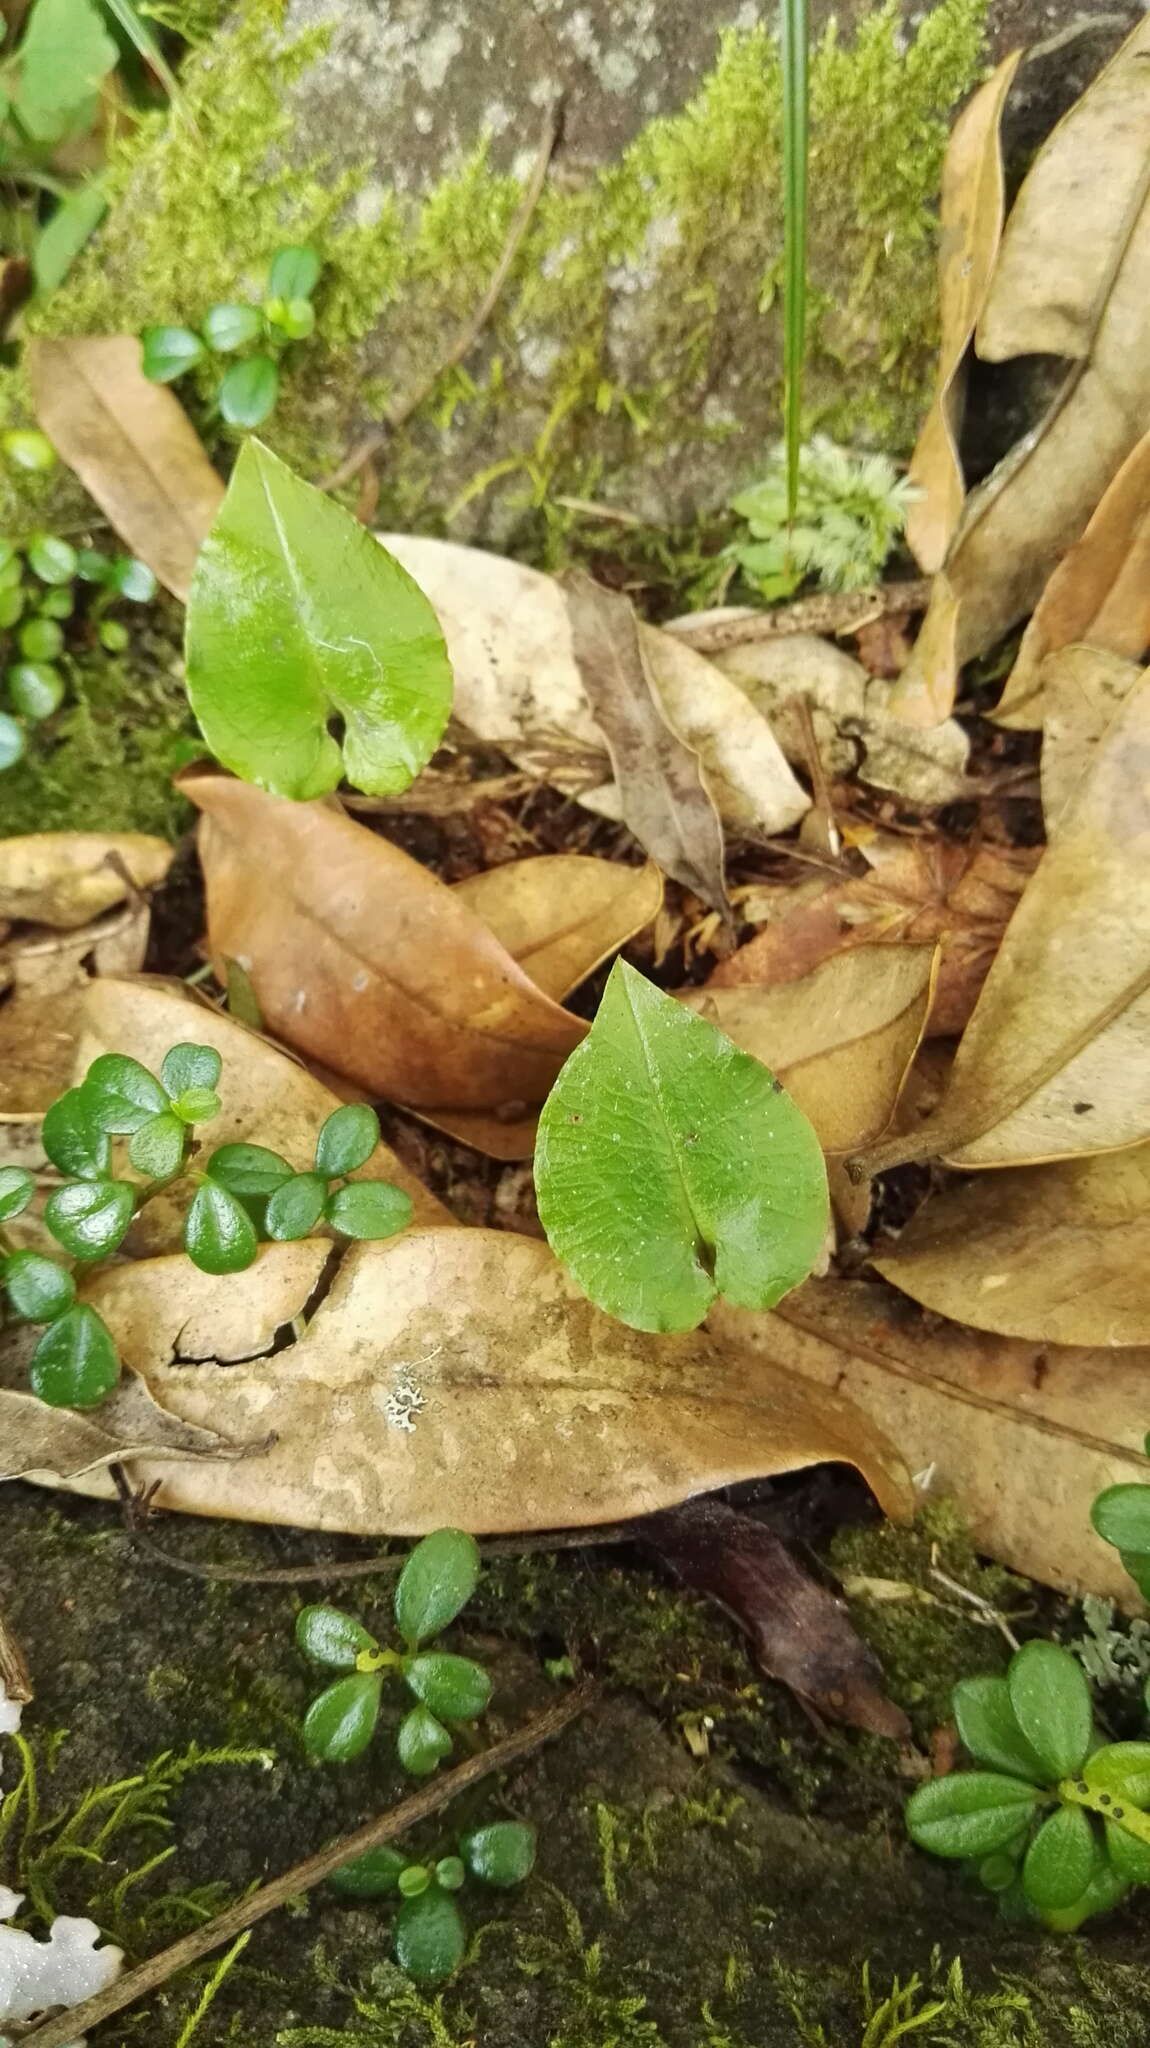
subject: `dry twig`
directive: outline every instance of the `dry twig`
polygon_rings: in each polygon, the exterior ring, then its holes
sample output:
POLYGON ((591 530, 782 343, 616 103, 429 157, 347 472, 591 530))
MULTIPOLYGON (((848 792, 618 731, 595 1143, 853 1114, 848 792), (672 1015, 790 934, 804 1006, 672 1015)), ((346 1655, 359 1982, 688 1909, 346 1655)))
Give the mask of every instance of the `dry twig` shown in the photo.
POLYGON ((764 612, 751 612, 736 618, 695 624, 689 614, 664 627, 697 651, 708 655, 735 646, 798 633, 833 635, 854 632, 879 618, 924 610, 929 600, 931 579, 916 579, 847 592, 822 592, 764 612))

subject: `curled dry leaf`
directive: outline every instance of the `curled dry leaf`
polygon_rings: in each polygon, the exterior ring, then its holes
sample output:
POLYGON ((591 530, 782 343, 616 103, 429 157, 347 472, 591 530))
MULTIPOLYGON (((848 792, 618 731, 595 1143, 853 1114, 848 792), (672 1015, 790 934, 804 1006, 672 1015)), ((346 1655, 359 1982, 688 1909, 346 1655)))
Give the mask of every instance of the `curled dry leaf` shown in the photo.
POLYGON ((944 161, 940 209, 939 280, 941 343, 935 395, 911 459, 909 478, 920 493, 907 519, 907 541, 924 572, 940 569, 961 514, 965 485, 957 444, 965 396, 964 362, 990 284, 1002 232, 1005 202, 1001 134, 1002 111, 1022 53, 1017 50, 1006 57, 966 105, 955 124, 944 161))
POLYGON ((198 551, 224 496, 224 487, 174 392, 145 378, 140 365, 140 342, 134 335, 51 338, 38 335, 29 341, 25 358, 40 423, 66 462, 73 468, 125 543, 178 599, 186 599, 198 551))
MULTIPOLYGON (((618 792, 603 778, 604 740, 591 709, 575 657, 568 609, 558 583, 540 572, 479 550, 417 536, 384 534, 381 541, 419 583, 439 616, 455 676, 455 714, 475 735, 505 750, 515 761, 604 815, 620 817, 618 792)), ((773 834, 787 830, 809 806, 767 723, 711 662, 673 636, 641 623, 638 636, 669 724, 700 757, 711 792, 727 825, 773 834)))
POLYGON ((811 1281, 768 1316, 717 1305, 707 1325, 722 1341, 753 1348, 763 1361, 819 1388, 839 1388, 874 1425, 890 1435, 911 1468, 933 1492, 955 1499, 978 1548, 1028 1576, 1076 1594, 1087 1590, 1129 1606, 1136 1596, 1119 1558, 1092 1531, 1088 1510, 1097 1493, 1113 1483, 1150 1478, 1150 1465, 1143 1453, 1150 1351, 1058 1347, 1008 1339, 939 1323, 881 1283, 837 1280, 811 1281))
POLYGON ((899 840, 888 837, 862 849, 873 865, 872 873, 831 884, 811 899, 808 884, 799 884, 797 907, 789 913, 783 908, 762 931, 717 968, 707 986, 712 989, 794 982, 832 955, 871 945, 942 947, 938 977, 927 1027, 928 1036, 951 1036, 965 1027, 1016 903, 1039 858, 1038 849, 975 847, 933 839, 899 840))
MULTIPOLYGON (((0 1481, 28 1477, 44 1480, 67 1480, 141 1453, 163 1453, 165 1459, 235 1458, 263 1445, 263 1438, 253 1447, 250 1423, 245 1430, 246 1442, 235 1441, 209 1427, 186 1423, 157 1405, 142 1383, 132 1375, 94 1414, 51 1407, 32 1395, 0 1386, 0 1481)), ((9 1332, 0 1337, 0 1370, 10 1345, 9 1332)))
POLYGON ((1139 687, 1144 673, 1136 663, 1092 647, 1069 646, 1046 658, 1040 671, 1043 709, 1043 737, 1040 769, 1043 814, 1048 841, 1056 836, 1062 814, 1079 786, 1101 738, 1131 691, 1139 687))
POLYGON ((487 869, 453 886, 453 892, 485 923, 541 992, 558 1002, 657 918, 663 899, 663 879, 654 863, 639 868, 579 855, 544 855, 487 869))
POLYGON ((1150 1146, 1037 1168, 1017 1168, 959 1184, 931 1197, 902 1233, 894 1247, 873 1259, 878 1270, 923 1306, 975 1328, 1060 1345, 1129 1346, 1150 1344, 1150 1146))
POLYGON ((115 834, 57 832, 0 839, 0 918, 38 923, 69 930, 84 926, 131 895, 125 871, 138 890, 151 889, 164 879, 172 862, 173 850, 164 840, 136 833, 115 834))
POLYGON ((937 1114, 912 1139, 887 1141, 866 1154, 863 1164, 870 1173, 901 1160, 942 1155, 958 1166, 1014 1166, 1128 1146, 1150 1138, 1150 790, 1144 766, 1150 744, 1150 677, 1144 677, 1101 738, 1080 787, 1056 822, 1056 834, 1011 921, 955 1059, 950 1086, 937 1114))
MULTIPOLYGON (((543 1244, 492 1230, 414 1230, 387 1243, 351 1245, 301 1338, 270 1357, 228 1366, 171 1364, 174 1343, 188 1320, 170 1269, 188 1270, 184 1259, 109 1268, 87 1290, 116 1337, 126 1362, 143 1373, 153 1393, 187 1421, 275 1432, 270 1449, 248 1465, 171 1467, 147 1458, 136 1467, 142 1479, 163 1478, 161 1502, 172 1509, 368 1534, 415 1534, 449 1523, 477 1532, 577 1526, 656 1511, 702 1489, 834 1458, 858 1465, 888 1512, 906 1512, 906 1476, 880 1436, 832 1391, 810 1387, 703 1334, 657 1338, 625 1328, 590 1306, 543 1244)), ((305 1309, 309 1288, 302 1279, 281 1286, 275 1312, 284 1323, 305 1309)), ((199 1300, 205 1337, 211 1341, 212 1291, 243 1293, 234 1281, 211 1281, 199 1300)), ((255 1270, 280 1275, 285 1247, 268 1246, 255 1270)))

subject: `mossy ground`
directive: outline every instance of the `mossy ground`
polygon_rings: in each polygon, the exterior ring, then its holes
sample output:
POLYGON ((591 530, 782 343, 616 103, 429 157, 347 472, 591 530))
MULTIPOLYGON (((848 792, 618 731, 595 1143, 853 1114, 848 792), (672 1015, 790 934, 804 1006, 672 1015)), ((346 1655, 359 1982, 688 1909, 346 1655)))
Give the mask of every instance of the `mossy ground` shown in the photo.
MULTIPOLYGON (((528 1556, 489 1567, 460 1646, 488 1660, 498 1679, 493 1729, 513 1724, 554 1694, 545 1664, 564 1654, 598 1669, 604 1694, 577 1729, 481 1797, 486 1809, 524 1813, 540 1828, 540 1872, 522 1892, 472 1907, 472 1952, 456 1981, 438 1998, 414 1993, 388 1962, 385 1914, 318 1893, 259 1929, 192 2029, 213 1966, 206 1964, 94 2036, 95 2048, 471 2048, 891 2048, 911 2016, 925 2048, 1141 2048, 1150 2027, 1150 1982, 1136 1907, 1071 1943, 999 1924, 989 1903, 907 1846, 899 1820, 905 1785, 893 1747, 840 1730, 821 1736, 784 1692, 760 1679, 728 1622, 619 1551, 528 1556), (709 1755, 693 1755, 684 1731, 709 1737, 709 1755)), ((103 1865, 44 1857, 54 1833, 39 1835, 41 1889, 55 1907, 96 1912, 138 1959, 243 1889, 392 1801, 403 1789, 382 1748, 344 1770, 312 1768, 299 1750, 298 1717, 316 1687, 291 1643, 292 1616, 305 1594, 277 1587, 207 1585, 173 1574, 130 1549, 112 1509, 11 1487, 0 1493, 0 1603, 25 1642, 38 1690, 26 1727, 41 1761, 41 1818, 73 1812, 84 1791, 142 1771, 163 1751, 230 1750, 249 1759, 188 1770, 167 1801, 172 1828, 126 1825, 102 1844, 103 1865), (175 1854, 135 1882, 125 1881, 165 1847, 175 1854)), ((851 1570, 871 1578, 926 1580, 934 1541, 944 1570, 990 1600, 1018 1595, 1002 1574, 985 1574, 946 1524, 910 1538, 871 1526, 846 1538, 851 1570)), ((996 1668, 1003 1654, 994 1633, 922 1606, 906 1670, 892 1661, 892 1691, 915 1711, 925 1667, 996 1668)), ((188 1523, 160 1530, 186 1556, 263 1565, 332 1556, 336 1545, 298 1534, 188 1523)), ((326 1590, 385 1628, 388 1582, 326 1590)), ((18 1810, 0 1861, 5 1880, 19 1867, 24 1816, 18 1810)), ((869 1628, 876 1603, 860 1600, 856 1617, 869 1628)), ((412 1847, 425 1854, 437 1845, 435 1827, 412 1847)))

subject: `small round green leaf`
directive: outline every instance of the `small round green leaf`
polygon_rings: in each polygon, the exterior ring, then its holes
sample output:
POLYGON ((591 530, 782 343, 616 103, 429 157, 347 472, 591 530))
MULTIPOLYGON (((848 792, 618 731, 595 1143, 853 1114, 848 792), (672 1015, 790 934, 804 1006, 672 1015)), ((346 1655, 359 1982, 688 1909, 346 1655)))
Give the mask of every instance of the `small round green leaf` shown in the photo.
POLYGON ((394 1599, 395 1618, 401 1636, 409 1646, 415 1646, 440 1633, 457 1616, 474 1591, 479 1576, 480 1558, 475 1538, 458 1529, 443 1528, 422 1539, 409 1556, 397 1582, 394 1599))
POLYGON ((242 1143, 232 1143, 215 1148, 207 1162, 207 1174, 238 1195, 270 1195, 280 1185, 294 1177, 295 1170, 281 1155, 261 1146, 242 1143))
POLYGON ((302 1731, 305 1745, 312 1755, 326 1762, 348 1762, 361 1754, 370 1743, 378 1720, 382 1683, 380 1674, 355 1673, 336 1681, 314 1701, 305 1718, 302 1731))
POLYGON ((316 1173, 301 1173, 283 1181, 275 1188, 268 1201, 266 1215, 266 1229, 269 1237, 278 1241, 296 1240, 306 1236, 316 1225, 323 1213, 327 1189, 325 1181, 316 1173))
POLYGON ((15 467, 33 473, 44 473, 51 469, 56 461, 55 449, 45 435, 35 430, 12 430, 3 435, 3 448, 5 459, 15 467))
POLYGON ((268 274, 267 296, 287 301, 309 298, 320 276, 321 261, 315 250, 305 245, 288 245, 277 250, 272 259, 268 274))
POLYGON ((141 337, 143 374, 152 381, 168 383, 184 374, 202 360, 205 354, 204 344, 199 335, 187 327, 153 325, 144 328, 141 337))
POLYGON ((121 1243, 131 1223, 135 1208, 135 1190, 129 1183, 110 1179, 71 1182, 53 1191, 45 1204, 44 1221, 52 1234, 75 1259, 88 1260, 107 1256, 121 1243))
POLYGON ((984 1859, 979 1866, 978 1873, 979 1881, 989 1890, 995 1893, 1005 1892, 1016 1883, 1018 1875, 1017 1859, 1001 1850, 984 1859))
POLYGON ((259 1248, 255 1225, 240 1200, 228 1189, 209 1177, 197 1190, 185 1219, 184 1244, 188 1255, 201 1270, 216 1275, 244 1270, 253 1263, 259 1248))
POLYGON ((523 1882, 533 1869, 536 1855, 536 1831, 530 1824, 513 1821, 500 1821, 476 1828, 461 1837, 460 1847, 464 1859, 473 1876, 492 1887, 509 1888, 523 1882))
POLYGON ((174 1099, 172 1106, 174 1112, 184 1125, 188 1126, 212 1120, 219 1114, 222 1106, 221 1099, 214 1089, 199 1087, 188 1087, 174 1099))
POLYGON ((316 1145, 315 1162, 317 1171, 329 1178, 349 1174, 366 1163, 379 1143, 380 1137, 379 1121, 375 1111, 366 1105, 348 1103, 331 1113, 321 1127, 316 1145))
POLYGON ((313 1662, 335 1669, 354 1670, 360 1652, 377 1650, 378 1642, 356 1618, 327 1604, 312 1604, 301 1609, 295 1624, 295 1635, 298 1646, 313 1662))
POLYGON ((412 1709, 404 1719, 397 1733, 396 1748, 398 1759, 405 1770, 416 1776, 430 1776, 452 1748, 452 1737, 431 1712, 421 1705, 412 1709))
POLYGON ((38 616, 27 620, 20 630, 18 636, 19 650, 29 663, 49 663, 55 660, 63 650, 64 636, 61 626, 53 617, 38 616))
POLYGON ((11 1310, 18 1316, 32 1322, 50 1322, 67 1311, 75 1301, 75 1285, 70 1273, 53 1259, 28 1250, 21 1250, 9 1256, 2 1266, 2 1276, 11 1310))
POLYGON ((0 588, 10 588, 19 584, 23 578, 24 566, 22 558, 11 542, 0 540, 0 588))
POLYGON ((214 1047, 191 1042, 182 1042, 171 1047, 164 1057, 160 1071, 160 1079, 169 1096, 176 1097, 193 1087, 212 1091, 216 1090, 222 1071, 222 1057, 214 1047))
POLYGON ((1027 1898, 1041 1913, 1068 1908, 1086 1891, 1093 1873, 1098 1850, 1096 1837, 1088 1815, 1081 1807, 1061 1806, 1045 1821, 1030 1844, 1023 1867, 1022 1880, 1027 1898))
POLYGON ((61 1172, 87 1179, 97 1179, 107 1174, 112 1149, 107 1132, 95 1118, 92 1102, 84 1088, 72 1088, 49 1107, 43 1119, 41 1141, 48 1158, 61 1172))
POLYGON ((71 616, 75 604, 74 591, 67 585, 45 590, 39 600, 37 609, 40 617, 52 620, 66 619, 71 616))
POLYGON ((717 1027, 670 998, 622 960, 615 963, 590 1033, 564 1065, 541 1114, 534 1170, 540 1217, 552 1249, 595 1305, 633 1327, 654 1332, 685 1331, 699 1324, 719 1294, 740 1306, 766 1310, 808 1276, 824 1244, 829 1212, 825 1166, 817 1137, 805 1116, 759 1061, 738 1049, 717 1027))
POLYGON ((51 585, 61 585, 71 582, 76 574, 78 559, 77 552, 68 542, 57 536, 42 533, 34 536, 28 545, 26 552, 28 565, 41 582, 51 585))
POLYGON ((457 1856, 450 1856, 439 1860, 436 1865, 434 1874, 437 1884, 444 1890, 451 1892, 460 1890, 466 1878, 466 1868, 461 1858, 457 1856))
POLYGON ((231 425, 254 429, 269 417, 277 402, 279 382, 278 368, 270 356, 252 356, 231 366, 226 373, 220 386, 218 403, 222 417, 231 425))
POLYGON ((78 550, 77 561, 77 576, 83 581, 95 584, 102 584, 109 581, 112 564, 109 558, 100 551, 88 547, 78 550))
POLYGON ((0 1223, 9 1220, 22 1213, 29 1205, 34 1195, 36 1184, 33 1175, 25 1170, 14 1166, 0 1167, 0 1223))
POLYGON ((17 711, 27 718, 38 721, 48 718, 59 708, 64 696, 64 682, 58 671, 47 662, 25 661, 9 667, 5 675, 10 700, 17 711))
POLYGON ((919 1786, 906 1803, 906 1824, 912 1840, 920 1847, 947 1858, 979 1858, 1013 1845, 1026 1828, 1035 1812, 1039 1796, 1035 1788, 1013 1777, 987 1772, 954 1773, 919 1786))
POLYGON ((459 1966, 466 1951, 466 1930, 455 1899, 434 1885, 418 1897, 405 1899, 396 1917, 394 1932, 394 1946, 397 1963, 415 1983, 429 1986, 444 1983, 459 1966))
POLYGON ((260 310, 252 305, 235 303, 222 303, 210 308, 204 318, 202 329, 205 341, 216 353, 228 353, 246 345, 261 334, 263 325, 260 310))
POLYGON ((141 1063, 125 1055, 105 1053, 90 1064, 82 1086, 82 1092, 92 1118, 98 1127, 114 1135, 130 1135, 151 1117, 169 1109, 167 1092, 141 1063))
POLYGON ((357 1240, 374 1241, 385 1239, 407 1227, 413 1215, 413 1201, 402 1189, 383 1181, 356 1181, 333 1190, 325 1202, 324 1213, 328 1222, 345 1235, 357 1240))
POLYGON ((168 1110, 151 1117, 132 1134, 128 1147, 129 1159, 137 1170, 153 1179, 166 1179, 178 1174, 183 1163, 187 1132, 185 1125, 174 1111, 168 1110))
POLYGON ((404 1673, 409 1689, 437 1717, 447 1721, 465 1721, 475 1719, 485 1711, 492 1693, 492 1681, 484 1668, 470 1659, 449 1653, 425 1652, 405 1662, 404 1673))
POLYGON ((25 608, 25 592, 18 586, 0 587, 0 630, 10 630, 20 618, 25 608))
POLYGON ((17 721, 7 713, 0 711, 0 771, 10 768, 22 758, 25 750, 25 737, 23 729, 17 721))
POLYGON ((1082 1766, 1082 1778, 1092 1791, 1108 1793, 1111 1798, 1140 1809, 1150 1808, 1150 1743, 1132 1741, 1108 1744, 1094 1752, 1082 1766))
POLYGON ((409 1864, 400 1876, 398 1889, 404 1898, 416 1897, 427 1891, 433 1881, 433 1873, 425 1865, 409 1864))
POLYGON ((88 1305, 79 1302, 51 1323, 41 1337, 30 1362, 29 1377, 33 1394, 50 1406, 84 1409, 94 1407, 106 1398, 120 1377, 120 1364, 113 1340, 100 1316, 88 1305))
POLYGON ((1107 1819, 1103 1825, 1110 1862, 1114 1870, 1129 1883, 1150 1884, 1150 1845, 1129 1833, 1118 1823, 1107 1819))
POLYGON ((1144 1598, 1150 1601, 1150 1555, 1123 1550, 1119 1554, 1124 1568, 1134 1581, 1144 1598))
POLYGON ((316 323, 315 309, 308 299, 296 298, 285 303, 279 324, 287 338, 295 340, 305 339, 313 333, 316 323))
POLYGON ((156 595, 158 584, 156 576, 149 566, 137 558, 128 556, 118 556, 109 565, 106 581, 124 599, 138 603, 150 602, 156 595))
POLYGON ((1048 1641, 1029 1641, 1012 1657, 1007 1676, 1011 1704, 1019 1729, 1053 1779, 1076 1775, 1082 1765, 1091 1745, 1093 1714, 1089 1685, 1077 1660, 1067 1651, 1048 1641))
POLYGON ((127 628, 120 620, 104 619, 98 625, 98 635, 101 645, 108 651, 114 654, 121 653, 126 650, 130 643, 130 636, 127 628))
POLYGON ((1093 1874, 1085 1892, 1068 1907, 1061 1909, 1049 1909, 1040 1913, 1043 1924, 1057 1932, 1075 1932, 1087 1919, 1108 1911, 1121 1902, 1128 1889, 1127 1880, 1100 1851, 1097 1857, 1093 1874))
POLYGON ((1150 1554, 1150 1483, 1126 1483, 1110 1487, 1097 1496, 1091 1507, 1091 1520, 1096 1531, 1103 1540, 1124 1552, 1150 1554))
POLYGON ((332 1888, 348 1896, 368 1898, 396 1893, 400 1876, 409 1860, 402 1852, 385 1844, 369 1851, 340 1868, 329 1881, 332 1888))
POLYGON ((978 1763, 1043 1785, 1049 1782, 1050 1774, 1019 1729, 1010 1700, 1009 1688, 1004 1677, 981 1676, 961 1681, 954 1687, 952 1705, 959 1734, 965 1748, 978 1763))

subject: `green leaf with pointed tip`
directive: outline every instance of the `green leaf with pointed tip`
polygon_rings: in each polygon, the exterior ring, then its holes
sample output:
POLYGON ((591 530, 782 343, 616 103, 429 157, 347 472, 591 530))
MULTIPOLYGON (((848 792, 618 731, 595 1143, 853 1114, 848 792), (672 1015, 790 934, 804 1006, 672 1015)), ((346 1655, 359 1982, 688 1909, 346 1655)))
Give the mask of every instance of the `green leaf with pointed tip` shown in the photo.
POLYGON ((492 1681, 482 1666, 470 1659, 449 1653, 429 1652, 411 1658, 404 1666, 406 1682, 413 1693, 436 1717, 448 1721, 474 1720, 484 1712, 491 1697, 492 1681))
POLYGON ((152 381, 167 383, 174 381, 203 360, 205 353, 204 342, 195 332, 185 327, 152 325, 144 328, 141 337, 142 352, 141 365, 144 376, 152 381))
POLYGON ((824 1245, 829 1211, 825 1166, 811 1124, 760 1062, 735 1047, 715 1026, 676 1003, 620 959, 614 966, 590 1034, 563 1067, 542 1112, 534 1166, 539 1214, 552 1249, 596 1305, 635 1328, 663 1333, 695 1328, 720 1293, 741 1306, 766 1310, 808 1276, 824 1245))
POLYGON ((187 614, 188 692, 211 751, 236 773, 280 795, 307 799, 334 789, 344 774, 355 787, 378 795, 404 790, 427 762, 441 738, 451 707, 451 671, 437 618, 420 589, 349 512, 303 481, 258 442, 249 440, 240 452, 223 505, 199 554, 187 614), (336 716, 343 721, 342 743, 328 729, 336 716))
POLYGON ((259 1248, 255 1225, 240 1201, 231 1191, 212 1179, 207 1179, 197 1190, 185 1219, 184 1244, 189 1256, 202 1271, 217 1275, 241 1271, 253 1263, 259 1248))
POLYGON ((361 1652, 378 1650, 378 1642, 355 1617, 326 1604, 313 1604, 301 1609, 295 1624, 297 1646, 314 1662, 336 1669, 353 1670, 361 1652))
POLYGON ((99 1315, 87 1304, 77 1303, 47 1327, 30 1361, 29 1378, 33 1393, 48 1405, 86 1409, 98 1405, 111 1391, 120 1377, 120 1363, 111 1335, 99 1315))
POLYGON ((385 1239, 407 1227, 412 1218, 413 1206, 411 1199, 404 1191, 390 1183, 379 1181, 358 1181, 336 1189, 328 1196, 324 1206, 324 1214, 332 1226, 354 1240, 377 1241, 385 1239))
POLYGON ((338 1869, 329 1881, 333 1889, 348 1896, 366 1898, 384 1896, 397 1892, 399 1876, 408 1864, 408 1856, 384 1843, 338 1869))
POLYGON ((397 1755, 402 1767, 412 1775, 427 1776, 433 1773, 442 1759, 452 1750, 452 1739, 449 1733, 426 1707, 419 1705, 411 1710, 400 1725, 396 1740, 397 1755))
POLYGON ((203 335, 210 348, 219 353, 228 353, 246 345, 261 334, 263 326, 262 316, 258 308, 252 305, 235 303, 220 303, 208 309, 202 324, 203 335))
POLYGON ((1093 1727, 1093 1711, 1089 1685, 1077 1660, 1067 1651, 1048 1641, 1029 1641, 1012 1657, 1007 1674, 1011 1706, 1020 1730, 1053 1779, 1077 1775, 1090 1749, 1093 1727))
POLYGON ((1150 1884, 1150 1845, 1130 1834, 1117 1823, 1108 1819, 1103 1824, 1110 1862, 1114 1870, 1129 1883, 1150 1884))
POLYGON ((436 1885, 416 1897, 405 1899, 396 1917, 394 1929, 394 1944, 396 1959, 401 1969, 417 1983, 431 1986, 445 1982, 459 1966, 466 1951, 467 1941, 463 1920, 454 1898, 436 1885))
POLYGON ((90 1115, 99 1128, 113 1135, 130 1135, 151 1117, 167 1110, 169 1106, 167 1091, 140 1062, 122 1054, 104 1054, 91 1063, 83 1082, 82 1090, 90 1115))
POLYGON ((348 1762, 360 1755, 370 1744, 378 1719, 383 1681, 379 1674, 355 1673, 339 1680, 329 1687, 311 1704, 303 1724, 303 1738, 309 1753, 327 1762, 348 1762))
POLYGON ((533 1869, 536 1855, 536 1831, 530 1824, 512 1821, 500 1821, 481 1826, 468 1832, 460 1839, 460 1849, 468 1868, 477 1879, 492 1887, 509 1888, 523 1882, 533 1869))
POLYGON ((268 1236, 276 1241, 291 1241, 306 1237, 322 1217, 327 1191, 326 1182, 316 1173, 299 1173, 280 1183, 268 1198, 265 1223, 268 1236))
POLYGON ((275 361, 267 355, 257 355, 233 364, 227 371, 220 385, 218 400, 221 416, 231 425, 252 429, 262 424, 275 408, 279 390, 279 372, 275 361))
POLYGON ((267 287, 267 296, 287 301, 309 298, 320 276, 321 264, 318 254, 307 245, 286 245, 275 252, 270 265, 267 287))
POLYGON ((180 1042, 170 1048, 164 1057, 160 1071, 160 1079, 169 1096, 174 1098, 193 1088, 214 1091, 220 1079, 222 1068, 222 1057, 214 1047, 191 1042, 180 1042))
POLYGON ((136 1169, 154 1179, 166 1179, 178 1173, 183 1162, 187 1131, 186 1125, 173 1110, 166 1110, 150 1118, 131 1135, 128 1147, 130 1161, 136 1169))
POLYGON ((328 1116, 321 1127, 316 1144, 315 1163, 317 1171, 329 1178, 349 1174, 367 1162, 379 1142, 380 1132, 378 1116, 368 1105, 349 1103, 342 1106, 328 1116))
POLYGON ((1106 1489, 1094 1499, 1090 1513, 1094 1528, 1101 1538, 1121 1551, 1145 1555, 1150 1554, 1150 1484, 1133 1482, 1116 1485, 1106 1489))
POLYGON ((35 1192, 35 1181, 32 1174, 21 1168, 10 1166, 0 1168, 0 1222, 14 1218, 27 1208, 35 1192))
POLYGON ((1095 1834, 1088 1815, 1080 1806, 1061 1806, 1045 1821, 1031 1843, 1023 1865, 1022 1882, 1027 1898, 1041 1913, 1070 1908, 1085 1893, 1093 1874, 1098 1851, 1095 1834))
POLYGON ((75 1300, 75 1285, 70 1273, 55 1260, 29 1250, 21 1250, 8 1257, 0 1271, 13 1314, 31 1322, 51 1322, 68 1310, 75 1300))
POLYGON ((49 1107, 43 1119, 41 1141, 48 1158, 61 1172, 87 1179, 97 1179, 106 1175, 111 1159, 111 1146, 108 1134, 95 1118, 91 1102, 84 1088, 73 1087, 49 1107))
POLYGON ((1050 1773, 1022 1734, 1015 1717, 1006 1680, 1000 1677, 981 1676, 960 1681, 953 1690, 952 1705, 959 1735, 967 1751, 980 1764, 1024 1778, 1036 1784, 1045 1785, 1050 1781, 1050 1773))
POLYGON ((1014 1844, 1027 1827, 1037 1807, 1039 1795, 1035 1788, 1015 1778, 988 1772, 954 1773, 919 1786, 906 1803, 906 1824, 912 1840, 920 1847, 947 1858, 980 1858, 1014 1844))
POLYGON ((1150 1743, 1131 1741, 1104 1745, 1088 1758, 1082 1768, 1082 1778, 1092 1791, 1104 1793, 1139 1809, 1150 1807, 1150 1743))
POLYGON ((215 1149, 209 1157, 206 1170, 211 1177, 238 1195, 266 1196, 294 1176, 295 1170, 282 1156, 262 1146, 238 1142, 223 1145, 215 1149))
POLYGON ((422 1539, 408 1557, 395 1587, 394 1608, 396 1623, 404 1642, 413 1647, 440 1633, 457 1616, 474 1591, 480 1571, 480 1555, 474 1538, 461 1530, 444 1527, 422 1539))
POLYGON ((107 1256, 121 1243, 131 1223, 135 1208, 135 1189, 128 1183, 111 1179, 71 1182, 53 1191, 45 1204, 44 1221, 53 1235, 75 1259, 88 1260, 107 1256))

